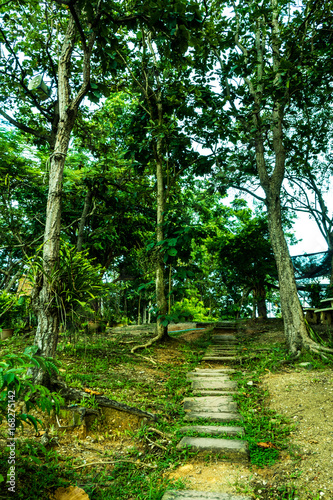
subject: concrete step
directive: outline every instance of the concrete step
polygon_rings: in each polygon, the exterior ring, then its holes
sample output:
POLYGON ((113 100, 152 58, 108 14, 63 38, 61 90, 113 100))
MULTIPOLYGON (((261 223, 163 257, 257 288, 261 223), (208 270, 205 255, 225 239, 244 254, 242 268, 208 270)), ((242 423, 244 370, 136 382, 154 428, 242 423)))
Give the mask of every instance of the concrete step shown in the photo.
POLYGON ((247 496, 242 496, 231 494, 226 493, 210 492, 202 492, 194 490, 168 490, 164 495, 161 500, 251 500, 251 497, 247 496))
POLYGON ((212 338, 212 341, 223 341, 236 342, 237 340, 236 336, 235 335, 223 334, 213 334, 211 338, 212 338))
POLYGON ((188 413, 184 416, 184 421, 193 422, 204 419, 210 422, 225 422, 227 423, 235 420, 238 421, 242 420, 241 416, 237 411, 231 412, 225 412, 217 411, 219 412, 211 411, 212 412, 204 411, 192 411, 188 413))
POLYGON ((213 349, 207 349, 205 355, 228 355, 230 356, 239 354, 237 350, 216 349, 212 348, 213 349))
POLYGON ((225 328, 233 328, 237 329, 238 325, 237 322, 236 322, 232 320, 228 320, 226 321, 218 322, 215 326, 214 330, 217 330, 225 328))
POLYGON ((216 396, 209 397, 186 398, 184 402, 183 407, 185 411, 204 412, 228 412, 237 411, 237 403, 233 401, 231 397, 216 396))
POLYGON ((198 425, 191 426, 185 426, 180 428, 179 431, 183 433, 190 431, 212 435, 223 435, 225 434, 233 436, 244 436, 245 432, 243 427, 233 426, 228 426, 198 425))
POLYGON ((231 440, 219 438, 213 439, 215 438, 192 437, 184 436, 177 446, 178 450, 179 449, 190 447, 192 449, 196 451, 210 451, 223 454, 226 458, 235 460, 236 461, 241 461, 248 460, 248 446, 246 441, 236 440, 231 440))
POLYGON ((212 344, 206 348, 209 349, 215 349, 232 350, 237 350, 242 348, 235 344, 223 343, 221 344, 212 344))
POLYGON ((212 375, 212 376, 224 374, 231 374, 236 372, 237 371, 231 368, 226 368, 212 369, 206 368, 208 369, 202 369, 196 368, 194 372, 188 372, 191 373, 206 376, 206 374, 212 375))
POLYGON ((213 379, 209 379, 204 378, 198 379, 193 380, 191 385, 193 389, 200 389, 221 390, 233 390, 237 389, 237 383, 235 382, 220 378, 216 377, 213 379))
MULTIPOLYGON (((231 372, 223 372, 209 373, 209 371, 205 372, 189 372, 186 374, 186 378, 190 380, 208 379, 215 380, 217 379, 230 380, 230 379, 229 375, 233 373, 231 372)), ((215 371, 213 370, 209 370, 213 372, 215 371)))
POLYGON ((207 396, 214 395, 212 396, 223 395, 233 395, 237 394, 237 391, 229 390, 223 390, 225 391, 219 390, 207 390, 201 389, 203 390, 198 389, 200 390, 193 390, 193 395, 207 396))
POLYGON ((208 374, 205 376, 201 374, 197 375, 193 375, 189 372, 186 376, 188 380, 195 381, 215 381, 219 382, 221 381, 230 382, 230 378, 228 374, 226 373, 221 373, 214 376, 208 375, 208 374))
POLYGON ((236 362, 241 362, 242 360, 242 358, 241 357, 231 356, 217 356, 219 355, 214 356, 210 355, 207 355, 202 358, 203 361, 210 361, 229 362, 229 361, 236 362))

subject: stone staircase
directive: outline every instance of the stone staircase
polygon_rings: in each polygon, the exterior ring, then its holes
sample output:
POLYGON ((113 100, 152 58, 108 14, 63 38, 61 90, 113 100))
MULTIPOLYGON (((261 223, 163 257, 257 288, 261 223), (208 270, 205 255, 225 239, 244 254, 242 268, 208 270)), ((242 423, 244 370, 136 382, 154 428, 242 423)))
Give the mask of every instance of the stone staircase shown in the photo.
MULTIPOLYGON (((180 431, 184 433, 192 431, 202 434, 207 434, 207 437, 192 437, 184 436, 177 446, 178 449, 189 448, 195 451, 209 451, 220 454, 222 459, 238 462, 248 461, 248 451, 247 442, 241 439, 244 434, 244 430, 241 426, 235 425, 214 426, 208 424, 217 423, 241 422, 242 418, 237 409, 237 405, 231 396, 237 392, 237 383, 229 379, 234 371, 231 367, 224 368, 198 369, 186 375, 191 382, 193 397, 184 398, 184 409, 186 413, 185 421, 194 422, 200 421, 200 425, 183 426, 180 431), (201 422, 207 420, 207 425, 201 422)), ((207 349, 203 361, 231 364, 242 361, 237 354, 238 342, 235 335, 236 327, 235 322, 222 322, 213 330, 212 345, 207 349)), ((252 500, 249 496, 210 492, 202 492, 193 490, 170 490, 164 494, 162 500, 252 500)))

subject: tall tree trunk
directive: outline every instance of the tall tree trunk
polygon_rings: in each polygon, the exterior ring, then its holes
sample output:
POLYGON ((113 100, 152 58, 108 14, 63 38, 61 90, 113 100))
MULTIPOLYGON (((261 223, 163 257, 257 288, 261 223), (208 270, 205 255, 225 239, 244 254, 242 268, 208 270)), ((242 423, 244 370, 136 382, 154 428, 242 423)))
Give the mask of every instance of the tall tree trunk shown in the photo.
POLYGON ((268 221, 271 242, 277 266, 279 282, 281 305, 282 316, 284 323, 285 335, 289 346, 289 350, 292 354, 296 354, 302 348, 303 340, 308 339, 308 335, 304 320, 303 311, 298 296, 293 267, 288 248, 282 228, 280 201, 279 196, 272 194, 267 199, 268 221))
POLYGON ((148 324, 152 323, 151 322, 151 300, 149 300, 148 311, 148 324))
POLYGON ((168 313, 170 316, 171 312, 171 300, 172 282, 172 267, 170 263, 169 268, 169 288, 168 293, 169 291, 168 302, 168 313))
MULTIPOLYGON (((61 198, 63 170, 68 147, 71 128, 68 120, 62 119, 59 125, 61 128, 58 134, 56 144, 55 151, 52 155, 49 178, 49 189, 46 216, 46 222, 44 235, 43 258, 43 272, 41 286, 38 293, 34 297, 34 307, 37 312, 38 324, 35 339, 35 343, 38 347, 37 354, 47 357, 54 357, 56 350, 58 337, 59 311, 56 304, 54 287, 57 283, 52 281, 52 275, 57 267, 59 254, 60 236, 61 210, 61 198)), ((35 383, 45 383, 45 374, 41 371, 35 371, 34 378, 35 383)))
MULTIPOLYGON (((167 326, 162 325, 163 317, 167 312, 167 304, 165 292, 164 267, 163 255, 159 246, 156 256, 156 295, 158 312, 157 325, 157 336, 159 339, 163 339, 167 337, 167 326)), ((163 168, 163 164, 161 148, 161 139, 159 138, 157 142, 156 167, 157 189, 157 216, 156 239, 157 243, 163 241, 164 237, 163 225, 164 221, 164 189, 163 168)))
POLYGON ((143 308, 143 324, 146 324, 147 322, 147 304, 145 300, 143 308))
MULTIPOLYGON (((58 64, 58 95, 59 119, 53 153, 50 158, 49 185, 43 248, 43 274, 33 296, 33 302, 37 313, 38 323, 35 339, 35 343, 38 347, 37 355, 55 357, 58 337, 59 309, 56 302, 56 282, 52 282, 52 275, 58 266, 60 239, 62 186, 63 172, 71 134, 80 104, 89 89, 90 79, 90 59, 95 37, 94 31, 91 33, 87 44, 82 42, 84 53, 82 64, 83 72, 83 79, 81 87, 76 96, 72 100, 70 87, 71 67, 71 61, 76 35, 76 24, 72 15, 69 19, 58 64)), ((40 370, 33 370, 33 378, 35 383, 48 383, 48 376, 40 370)))
POLYGON ((77 242, 77 251, 80 252, 82 251, 84 231, 85 226, 88 213, 92 198, 92 191, 90 187, 88 187, 88 190, 85 197, 83 210, 82 213, 79 224, 77 242))
POLYGON ((267 318, 266 296, 266 291, 265 286, 263 283, 259 283, 255 286, 254 291, 254 296, 259 318, 267 318))
POLYGON ((140 325, 141 323, 141 291, 139 292, 138 307, 138 319, 137 324, 140 325))

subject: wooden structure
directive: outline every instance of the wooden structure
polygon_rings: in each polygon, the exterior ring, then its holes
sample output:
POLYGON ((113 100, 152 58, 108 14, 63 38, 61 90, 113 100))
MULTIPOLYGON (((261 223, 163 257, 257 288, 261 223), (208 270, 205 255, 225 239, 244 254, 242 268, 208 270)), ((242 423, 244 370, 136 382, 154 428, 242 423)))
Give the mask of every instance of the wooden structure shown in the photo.
POLYGON ((333 322, 333 297, 321 300, 321 304, 323 307, 317 309, 316 308, 314 312, 319 320, 320 323, 323 324, 331 325, 333 322))

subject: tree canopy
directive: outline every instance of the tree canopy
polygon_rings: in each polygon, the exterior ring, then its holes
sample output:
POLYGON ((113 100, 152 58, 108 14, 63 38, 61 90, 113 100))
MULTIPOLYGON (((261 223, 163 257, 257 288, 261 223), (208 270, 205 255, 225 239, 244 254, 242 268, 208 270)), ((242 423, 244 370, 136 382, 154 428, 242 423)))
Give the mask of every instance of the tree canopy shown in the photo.
POLYGON ((37 355, 55 356, 60 318, 56 298, 62 292, 49 277, 60 271, 64 255, 61 242, 95 266, 108 291, 96 299, 91 310, 100 315, 109 307, 109 321, 147 321, 150 314, 157 322, 157 339, 166 338, 166 327, 181 301, 195 301, 217 319, 226 313, 228 301, 233 303, 232 314, 240 314, 240 306, 254 300, 259 316, 266 316, 265 300, 267 291, 278 283, 286 336, 291 354, 298 356, 302 347, 321 352, 325 350, 310 339, 297 293, 293 267, 286 240, 285 207, 312 212, 332 251, 332 221, 323 197, 331 175, 331 112, 332 63, 331 0, 296 3, 283 0, 258 0, 249 3, 203 2, 181 0, 162 2, 121 2, 73 0, 6 2, 0 6, 1 80, 0 95, 2 124, 0 142, 1 242, 0 261, 2 290, 15 291, 15 279, 27 271, 27 262, 40 257, 33 302, 37 323, 36 339, 37 355), (225 207, 224 196, 231 187, 252 194, 261 203, 261 212, 253 214, 242 200, 225 207))

